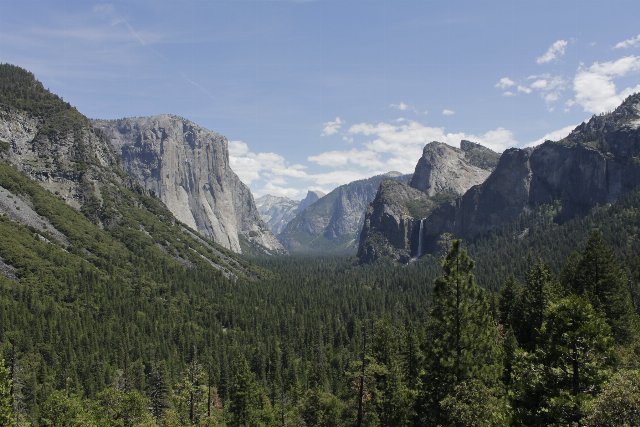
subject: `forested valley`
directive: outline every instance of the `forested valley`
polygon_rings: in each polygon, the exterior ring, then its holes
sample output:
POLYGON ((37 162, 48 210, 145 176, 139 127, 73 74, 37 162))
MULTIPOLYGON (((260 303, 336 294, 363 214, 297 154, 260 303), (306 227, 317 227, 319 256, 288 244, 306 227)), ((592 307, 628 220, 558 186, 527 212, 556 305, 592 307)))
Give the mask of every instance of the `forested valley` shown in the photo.
POLYGON ((372 265, 359 265, 355 257, 240 256, 206 239, 175 219, 164 203, 117 167, 86 117, 48 91, 27 72, 12 66, 0 67, 0 112, 15 129, 35 129, 21 152, 15 142, 0 141, 0 426, 518 426, 540 425, 640 426, 640 190, 629 193, 612 204, 598 205, 586 215, 559 222, 562 206, 542 205, 476 241, 462 242, 443 235, 439 250, 405 265, 383 260, 372 265), (59 182, 67 183, 51 193, 42 186, 59 182))
MULTIPOLYGON (((404 266, 388 263, 362 267, 349 258, 270 257, 254 259, 258 276, 231 280, 208 268, 190 269, 168 263, 132 233, 122 238, 128 259, 121 259, 113 252, 105 263, 83 261, 84 254, 57 252, 26 228, 1 218, 4 240, 1 257, 23 265, 18 282, 0 277, 0 341, 4 364, 0 371, 0 419, 3 425, 100 426, 264 425, 381 426, 416 425, 637 425, 640 394, 639 259, 637 255, 638 193, 559 227, 550 223, 545 209, 470 246, 458 241, 443 242, 442 253, 404 266), (529 241, 514 237, 518 227, 529 229, 529 241), (130 263, 138 266, 132 276, 130 263)), ((95 250, 111 251, 106 233, 95 250)))

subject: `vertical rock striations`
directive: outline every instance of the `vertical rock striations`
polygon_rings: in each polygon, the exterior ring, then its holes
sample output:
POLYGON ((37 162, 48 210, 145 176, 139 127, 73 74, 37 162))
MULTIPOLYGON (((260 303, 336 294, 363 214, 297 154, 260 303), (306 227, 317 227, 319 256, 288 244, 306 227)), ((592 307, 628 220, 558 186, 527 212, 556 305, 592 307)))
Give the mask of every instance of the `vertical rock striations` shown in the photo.
POLYGON ((223 246, 235 252, 242 252, 241 243, 244 240, 268 252, 283 252, 282 247, 260 218, 250 191, 230 168, 227 141, 223 136, 200 127, 185 119, 170 114, 150 117, 130 118, 112 121, 94 120, 94 127, 106 137, 116 153, 120 155, 124 169, 146 189, 159 197, 177 219, 223 246))

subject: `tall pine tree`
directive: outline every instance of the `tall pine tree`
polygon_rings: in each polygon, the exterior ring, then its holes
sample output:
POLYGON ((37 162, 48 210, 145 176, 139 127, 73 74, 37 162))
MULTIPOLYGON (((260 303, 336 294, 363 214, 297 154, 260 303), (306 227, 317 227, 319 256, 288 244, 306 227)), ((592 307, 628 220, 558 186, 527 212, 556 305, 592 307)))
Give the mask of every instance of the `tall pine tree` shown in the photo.
POLYGON ((591 303, 595 309, 604 313, 617 341, 623 343, 629 343, 637 333, 638 320, 633 304, 627 276, 611 249, 604 240, 600 231, 594 231, 587 242, 580 261, 577 265, 572 285, 575 292, 586 297, 591 303))
POLYGON ((501 345, 497 327, 492 316, 485 292, 477 286, 473 273, 474 264, 462 247, 460 240, 452 242, 451 249, 442 262, 443 275, 436 280, 428 327, 425 355, 425 367, 416 410, 418 423, 424 425, 450 425, 454 422, 442 408, 441 402, 448 397, 449 407, 456 407, 451 400, 457 397, 456 387, 466 381, 476 381, 488 390, 496 390, 500 388, 500 380, 502 372, 501 345))

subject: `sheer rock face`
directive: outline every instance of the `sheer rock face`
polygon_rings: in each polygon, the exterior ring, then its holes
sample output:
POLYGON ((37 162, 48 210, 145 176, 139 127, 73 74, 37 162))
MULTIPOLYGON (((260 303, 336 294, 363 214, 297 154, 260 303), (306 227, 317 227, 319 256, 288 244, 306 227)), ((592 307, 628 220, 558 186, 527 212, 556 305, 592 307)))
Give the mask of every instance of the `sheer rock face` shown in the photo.
POLYGON ((281 233, 289 222, 298 214, 302 212, 307 208, 325 195, 322 191, 309 190, 306 197, 300 201, 290 199, 286 197, 282 197, 270 195, 266 195, 256 199, 256 205, 262 219, 267 225, 273 234, 277 235, 281 233))
POLYGON ((434 203, 427 194, 404 183, 392 180, 384 180, 380 185, 374 201, 368 206, 360 238, 358 257, 361 261, 370 262, 382 258, 389 258, 407 263, 414 256, 418 245, 419 219, 417 222, 416 217, 421 218, 429 210, 433 208, 434 203))
POLYGON ((640 185, 640 93, 630 97, 612 113, 596 116, 575 128, 567 137, 557 142, 548 141, 534 148, 522 149, 511 149, 504 152, 496 169, 484 183, 471 189, 454 204, 438 208, 427 219, 425 236, 432 251, 439 237, 446 232, 465 239, 472 240, 496 228, 516 220, 520 215, 537 206, 554 203, 558 204, 561 210, 555 219, 559 222, 588 213, 594 206, 614 202, 621 196, 640 185))
POLYGON ((410 186, 423 192, 432 197, 438 194, 449 193, 461 195, 471 187, 484 181, 496 165, 499 155, 486 148, 468 141, 462 141, 460 150, 447 144, 436 142, 431 142, 424 147, 423 154, 417 164, 411 181, 410 186))
POLYGON ((278 237, 285 247, 291 252, 306 253, 344 253, 351 254, 355 253, 358 247, 358 242, 368 204, 374 199, 380 182, 387 177, 406 182, 409 177, 395 172, 390 173, 352 182, 338 187, 312 204, 290 221, 278 237))
MULTIPOLYGON (((481 183, 488 177, 497 163, 498 154, 478 144, 462 140, 460 149, 438 142, 431 142, 425 146, 409 185, 385 181, 381 185, 375 198, 367 210, 361 234, 358 255, 361 262, 369 263, 381 258, 389 258, 403 262, 422 255, 418 249, 420 238, 420 221, 425 218, 438 206, 449 204, 472 187, 481 183)), ((423 241, 427 231, 423 230, 423 241)))
POLYGON ((94 127, 105 135, 115 152, 120 155, 123 168, 146 189, 159 197, 177 219, 223 246, 235 252, 241 253, 241 239, 245 239, 268 252, 282 252, 283 248, 260 218, 250 191, 229 167, 228 142, 223 136, 200 127, 185 119, 170 114, 152 117, 132 118, 110 121, 94 120, 94 127))

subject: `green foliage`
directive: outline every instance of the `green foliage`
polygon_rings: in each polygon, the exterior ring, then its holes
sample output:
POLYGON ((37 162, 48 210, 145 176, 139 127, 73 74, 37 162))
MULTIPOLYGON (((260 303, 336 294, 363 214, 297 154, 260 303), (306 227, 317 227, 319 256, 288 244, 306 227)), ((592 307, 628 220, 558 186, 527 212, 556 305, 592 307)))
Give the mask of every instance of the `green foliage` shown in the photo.
POLYGON ((4 364, 4 360, 0 359, 0 425, 8 427, 13 427, 15 419, 13 408, 12 383, 11 377, 9 371, 4 364))
POLYGON ((482 382, 478 380, 470 380, 462 382, 455 386, 452 392, 440 402, 441 407, 445 417, 448 421, 450 426, 463 427, 490 427, 505 426, 509 425, 509 407, 508 402, 504 395, 497 393, 497 389, 488 387, 482 382))
POLYGON ((521 346, 528 351, 532 351, 536 346, 545 315, 545 311, 549 302, 557 299, 562 296, 562 291, 546 265, 540 260, 530 268, 526 275, 525 285, 518 297, 515 304, 515 309, 518 316, 512 317, 511 325, 521 346))
POLYGON ((87 119, 68 103, 50 92, 29 72, 19 67, 8 64, 0 64, 0 107, 5 109, 8 107, 30 113, 32 116, 42 118, 44 122, 42 132, 48 135, 63 134, 73 131, 77 131, 88 123, 87 119))
POLYGON ((86 402, 76 395, 61 391, 53 391, 48 397, 43 406, 40 423, 45 426, 60 426, 79 427, 98 426, 97 422, 93 414, 86 406, 86 402))
POLYGON ((575 272, 570 283, 575 292, 586 297, 596 309, 604 312, 607 320, 613 331, 614 335, 619 342, 627 343, 631 341, 637 331, 637 318, 632 301, 632 297, 629 290, 627 274, 617 261, 613 252, 605 242, 600 232, 593 232, 588 241, 579 261, 575 267, 575 272))
POLYGON ((418 404, 418 418, 422 424, 447 424, 452 422, 442 410, 441 401, 453 393, 456 386, 466 381, 478 381, 489 389, 497 388, 502 374, 501 345, 497 327, 491 315, 487 298, 483 290, 477 286, 472 272, 473 262, 462 247, 460 241, 454 241, 450 250, 443 261, 443 275, 436 280, 428 328, 428 343, 425 347, 426 360, 425 373, 422 379, 423 387, 420 393, 418 404))
POLYGON ((551 303, 545 313, 546 319, 541 329, 539 345, 534 354, 521 353, 515 371, 518 406, 520 410, 518 414, 520 421, 526 424, 545 425, 552 424, 573 425, 581 419, 590 402, 609 375, 613 363, 611 350, 613 342, 610 329, 604 319, 600 317, 588 302, 578 296, 572 295, 555 302, 551 303))
POLYGON ((586 415, 580 424, 590 427, 602 427, 613 426, 630 427, 640 425, 640 371, 636 370, 622 370, 611 377, 611 379, 603 386, 603 390, 593 401, 586 411, 586 415))
POLYGON ((261 424, 263 398, 255 376, 251 371, 247 362, 243 356, 238 356, 233 364, 233 368, 231 387, 229 395, 230 401, 230 408, 229 406, 230 417, 229 426, 252 426, 261 424))
POLYGON ((329 427, 339 426, 344 424, 343 418, 345 409, 345 403, 330 393, 324 392, 317 389, 310 389, 305 395, 301 410, 301 418, 308 426, 329 427))
POLYGON ((207 414, 207 407, 208 389, 206 381, 206 373, 203 367, 194 358, 189 364, 180 376, 179 380, 174 386, 174 402, 177 413, 182 423, 191 425, 199 423, 207 414))
POLYGON ((126 391, 113 387, 109 387, 96 395, 94 412, 100 426, 136 426, 151 425, 152 418, 148 410, 149 402, 139 391, 135 390, 126 391))

